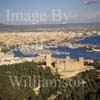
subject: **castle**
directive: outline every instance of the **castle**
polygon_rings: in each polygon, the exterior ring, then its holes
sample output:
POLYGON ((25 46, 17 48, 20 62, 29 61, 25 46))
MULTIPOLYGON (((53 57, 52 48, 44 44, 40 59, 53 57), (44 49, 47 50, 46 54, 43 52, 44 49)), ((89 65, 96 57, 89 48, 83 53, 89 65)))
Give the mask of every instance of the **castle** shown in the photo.
POLYGON ((64 79, 72 77, 81 72, 92 69, 94 68, 91 66, 85 66, 84 63, 84 58, 83 57, 79 57, 78 61, 77 59, 72 59, 68 56, 67 55, 66 59, 55 59, 51 57, 51 54, 47 54, 49 55, 46 55, 46 66, 50 67, 52 72, 55 73, 59 74, 60 76, 60 78, 64 79))

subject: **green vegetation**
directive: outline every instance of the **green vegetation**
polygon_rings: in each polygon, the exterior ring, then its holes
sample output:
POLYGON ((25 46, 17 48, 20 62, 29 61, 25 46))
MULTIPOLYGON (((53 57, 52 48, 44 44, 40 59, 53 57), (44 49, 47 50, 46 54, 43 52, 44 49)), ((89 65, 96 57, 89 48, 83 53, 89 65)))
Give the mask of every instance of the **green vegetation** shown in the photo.
MULTIPOLYGON (((97 74, 96 70, 92 70, 84 72, 83 72, 79 74, 75 77, 71 78, 74 80, 83 80, 85 83, 75 87, 76 86, 71 87, 69 86, 65 87, 65 83, 63 83, 67 80, 63 80, 59 79, 59 76, 55 75, 53 75, 49 67, 45 68, 47 69, 42 68, 39 64, 32 62, 26 62, 26 63, 10 65, 6 65, 0 66, 0 100, 47 100, 47 98, 52 97, 52 96, 56 98, 52 99, 49 100, 100 100, 100 80, 98 77, 98 72, 97 74), (45 82, 41 80, 50 80, 56 79, 54 80, 60 80, 62 85, 60 87, 59 85, 59 81, 57 81, 56 87, 53 82, 52 86, 51 88, 50 84, 46 87, 41 86, 39 95, 36 95, 34 91, 33 92, 34 81, 34 77, 35 75, 35 79, 36 87, 38 84, 38 79, 39 79, 42 81, 39 83, 43 84, 43 82, 45 82), (14 80, 16 76, 17 76, 19 83, 22 83, 20 84, 12 84, 11 82, 11 78, 14 80), (29 77, 27 76, 31 76, 31 83, 33 84, 29 85, 29 77)), ((97 64, 93 63, 96 64, 94 65, 99 67, 100 65, 100 64, 96 63, 97 64)))
MULTIPOLYGON (((56 76, 53 76, 50 69, 48 68, 44 69, 37 64, 32 62, 31 63, 27 62, 22 64, 8 65, 0 66, 0 100, 24 100, 25 97, 26 99, 27 100, 44 100, 45 97, 42 96, 47 95, 47 92, 44 90, 46 89, 42 89, 41 91, 45 91, 46 92, 42 92, 40 96, 36 96, 33 90, 33 89, 32 85, 30 88, 29 85, 29 81, 28 77, 24 77, 27 76, 31 76, 32 79, 31 80, 35 79, 34 78, 34 74, 36 77, 36 81, 38 81, 38 79, 39 75, 41 80, 44 79, 51 79, 56 76), (14 76, 17 76, 19 81, 20 81, 21 77, 24 76, 22 79, 23 81, 22 80, 21 84, 19 88, 15 83, 15 86, 13 87, 10 81, 10 77, 11 75, 14 79, 14 76), (25 78, 27 82, 27 86, 25 88, 24 85, 25 85, 24 82, 25 78), (39 99, 40 98, 42 99, 39 99)), ((48 87, 47 89, 49 90, 48 87)))
POLYGON ((0 49, 2 50, 0 51, 5 53, 10 51, 11 50, 7 47, 3 47, 0 49))
POLYGON ((92 65, 94 66, 96 70, 100 70, 100 61, 95 61, 92 65))
POLYGON ((18 46, 16 45, 12 45, 8 47, 11 49, 14 49, 18 46))
POLYGON ((18 47, 18 45, 12 45, 8 47, 6 46, 5 46, 1 48, 1 52, 7 53, 8 52, 12 49, 16 49, 14 48, 18 47))

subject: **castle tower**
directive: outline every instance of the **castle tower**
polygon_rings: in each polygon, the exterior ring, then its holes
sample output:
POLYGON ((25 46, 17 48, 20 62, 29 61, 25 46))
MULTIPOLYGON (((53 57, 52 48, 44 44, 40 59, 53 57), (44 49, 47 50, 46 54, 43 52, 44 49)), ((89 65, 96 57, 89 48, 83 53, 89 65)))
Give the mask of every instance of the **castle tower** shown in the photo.
POLYGON ((68 55, 65 60, 65 68, 63 69, 66 69, 66 67, 70 66, 70 57, 68 55))
POLYGON ((51 58, 51 54, 47 54, 49 55, 46 55, 46 66, 51 67, 51 62, 52 64, 51 58))
POLYGON ((79 62, 83 68, 84 65, 84 58, 83 57, 79 57, 79 62))

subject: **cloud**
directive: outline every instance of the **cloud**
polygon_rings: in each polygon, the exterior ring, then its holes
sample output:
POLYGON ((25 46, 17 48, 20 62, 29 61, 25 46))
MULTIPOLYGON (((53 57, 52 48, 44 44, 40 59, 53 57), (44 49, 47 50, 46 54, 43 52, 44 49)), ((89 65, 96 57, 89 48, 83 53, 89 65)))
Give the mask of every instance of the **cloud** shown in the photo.
POLYGON ((99 2, 100 0, 87 0, 83 3, 88 4, 93 4, 99 2))

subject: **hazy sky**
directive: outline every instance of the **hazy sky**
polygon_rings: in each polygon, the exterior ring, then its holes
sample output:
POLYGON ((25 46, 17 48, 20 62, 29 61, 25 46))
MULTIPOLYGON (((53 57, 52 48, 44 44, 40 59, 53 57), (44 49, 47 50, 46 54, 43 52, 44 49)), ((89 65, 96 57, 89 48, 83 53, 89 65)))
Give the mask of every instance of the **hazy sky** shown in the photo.
MULTIPOLYGON (((38 23, 65 23, 63 22, 68 23, 66 22, 71 23, 81 23, 85 22, 83 23, 90 22, 100 22, 100 0, 0 0, 0 23, 10 23, 14 24, 12 23, 23 24, 23 23, 26 24, 32 24, 30 23, 32 20, 33 22, 32 17, 33 19, 32 14, 37 13, 38 13, 38 16, 43 15, 43 13, 44 13, 48 14, 46 16, 46 20, 39 20, 40 22, 38 23), (31 15, 27 17, 32 19, 30 20, 27 21, 25 20, 24 17, 22 22, 22 20, 17 22, 18 21, 12 21, 12 19, 8 21, 7 18, 7 17, 11 18, 11 14, 16 12, 19 13, 23 13, 23 16, 25 13, 29 13, 31 15), (53 22, 51 19, 53 10, 55 10, 59 11, 59 15, 60 13, 61 15, 61 20, 58 20, 53 22), (9 10, 9 15, 7 15, 7 10, 9 10), (26 21, 26 22, 24 22, 24 20, 26 21)), ((58 12, 56 12, 57 14, 58 14, 58 12)), ((56 14, 56 16, 55 19, 57 16, 56 14)))

